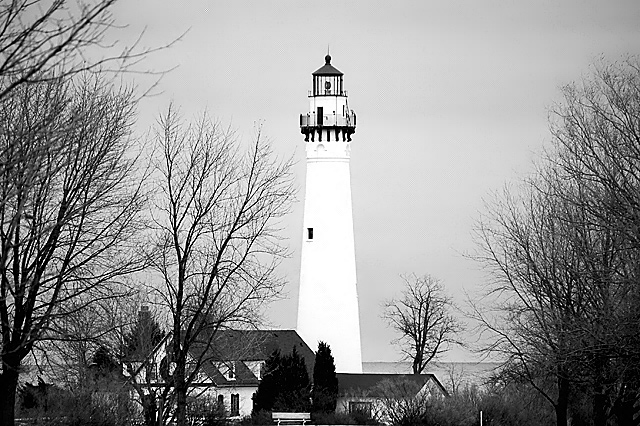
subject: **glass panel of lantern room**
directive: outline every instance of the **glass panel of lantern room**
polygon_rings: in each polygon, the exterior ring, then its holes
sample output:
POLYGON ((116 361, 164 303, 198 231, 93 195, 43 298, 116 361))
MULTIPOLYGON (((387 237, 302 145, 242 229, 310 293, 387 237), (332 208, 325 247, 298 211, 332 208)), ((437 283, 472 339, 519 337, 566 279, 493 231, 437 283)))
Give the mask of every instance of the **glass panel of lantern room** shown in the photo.
POLYGON ((332 86, 330 77, 329 77, 325 79, 324 84, 325 91, 325 95, 330 95, 331 93, 332 86))

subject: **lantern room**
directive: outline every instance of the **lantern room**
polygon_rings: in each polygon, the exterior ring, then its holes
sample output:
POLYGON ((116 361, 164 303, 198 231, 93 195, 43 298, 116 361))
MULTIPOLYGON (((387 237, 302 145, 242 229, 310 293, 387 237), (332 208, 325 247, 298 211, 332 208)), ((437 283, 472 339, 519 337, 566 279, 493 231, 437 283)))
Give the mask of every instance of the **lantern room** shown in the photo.
POLYGON ((300 121, 301 133, 305 134, 305 141, 337 141, 341 139, 345 141, 351 141, 351 135, 355 133, 356 117, 354 111, 349 108, 347 94, 343 87, 343 73, 331 65, 331 55, 326 55, 325 60, 325 65, 312 73, 313 83, 312 89, 309 93, 309 108, 307 114, 300 114, 300 121))
POLYGON ((313 78, 313 85, 312 96, 345 96, 343 89, 343 73, 341 72, 331 65, 331 56, 326 54, 325 61, 325 65, 320 68, 312 74, 313 78))

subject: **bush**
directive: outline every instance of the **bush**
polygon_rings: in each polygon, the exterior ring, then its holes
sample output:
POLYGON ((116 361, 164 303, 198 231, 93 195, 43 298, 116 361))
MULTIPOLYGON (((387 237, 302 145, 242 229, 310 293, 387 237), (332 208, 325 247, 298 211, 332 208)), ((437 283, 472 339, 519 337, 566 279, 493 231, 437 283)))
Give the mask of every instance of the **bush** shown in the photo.
POLYGON ((197 398, 191 398, 187 403, 187 419, 189 424, 195 426, 225 426, 229 424, 226 411, 224 405, 219 403, 208 397, 201 397, 197 398))
POLYGON ((129 395, 125 392, 92 392, 87 389, 81 389, 74 392, 51 385, 27 386, 21 390, 18 408, 16 414, 21 417, 30 419, 37 424, 56 426, 119 426, 131 424, 135 414, 133 404, 129 399, 129 395))
POLYGON ((316 412, 312 414, 312 424, 321 425, 376 425, 380 423, 373 419, 365 413, 354 413, 316 412))
POLYGON ((482 396, 482 392, 476 387, 467 387, 447 398, 437 399, 431 399, 428 404, 424 424, 424 426, 474 426, 479 425, 479 417, 478 402, 482 396))
MULTIPOLYGON (((339 413, 315 412, 311 414, 311 424, 320 425, 377 425, 380 423, 365 414, 367 413, 339 413)), ((272 416, 270 411, 262 410, 253 413, 251 416, 243 418, 240 423, 241 426, 263 426, 273 424, 272 416)))
POLYGON ((259 411, 254 410, 251 416, 244 417, 240 422, 240 425, 245 426, 261 425, 261 426, 273 424, 272 416, 270 411, 262 410, 257 410, 259 411))
POLYGON ((479 414, 482 410, 484 425, 501 426, 544 426, 555 423, 555 417, 553 409, 536 391, 526 386, 512 384, 504 386, 494 387, 482 390, 474 387, 465 389, 448 398, 429 401, 423 426, 479 426, 479 414))

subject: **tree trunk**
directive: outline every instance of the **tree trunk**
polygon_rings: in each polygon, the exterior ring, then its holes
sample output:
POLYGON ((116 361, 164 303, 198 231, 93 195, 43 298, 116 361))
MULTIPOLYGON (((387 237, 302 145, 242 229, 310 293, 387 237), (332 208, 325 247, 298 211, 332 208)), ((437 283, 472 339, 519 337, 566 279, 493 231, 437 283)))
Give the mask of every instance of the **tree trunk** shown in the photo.
POLYGON ((162 426, 164 424, 165 408, 165 399, 164 395, 160 395, 158 406, 157 417, 157 424, 158 426, 162 426))
POLYGON ((607 400, 604 389, 604 386, 598 384, 594 386, 593 393, 593 421, 595 426, 606 426, 607 421, 606 410, 606 406, 607 400))
POLYGON ((613 411, 619 425, 637 426, 640 422, 640 416, 636 417, 638 410, 635 406, 636 402, 636 395, 638 395, 638 385, 623 384, 620 393, 613 407, 613 411))
POLYGON ((186 357, 181 352, 176 361, 176 367, 174 373, 174 382, 176 398, 176 410, 175 417, 177 426, 187 426, 186 416, 187 394, 187 386, 185 377, 186 357))
POLYGON ((186 396, 187 392, 186 386, 176 386, 176 422, 177 426, 187 426, 186 417, 186 404, 187 400, 186 396))
POLYGON ((142 395, 142 399, 143 411, 145 422, 145 426, 158 426, 157 415, 157 407, 155 394, 151 393, 142 395))
POLYGON ((596 426, 606 426, 607 422, 608 397, 607 392, 607 386, 604 385, 607 375, 607 359, 600 355, 595 358, 593 370, 594 379, 592 403, 593 411, 593 424, 596 426))
POLYGON ((15 414, 15 409, 16 395, 19 375, 18 370, 19 365, 9 365, 14 364, 4 359, 3 372, 0 376, 0 426, 14 426, 15 414))
POLYGON ((560 377, 562 378, 558 378, 558 395, 557 404, 555 405, 556 421, 557 426, 568 426, 568 418, 567 414, 568 410, 569 390, 569 383, 568 379, 560 377))

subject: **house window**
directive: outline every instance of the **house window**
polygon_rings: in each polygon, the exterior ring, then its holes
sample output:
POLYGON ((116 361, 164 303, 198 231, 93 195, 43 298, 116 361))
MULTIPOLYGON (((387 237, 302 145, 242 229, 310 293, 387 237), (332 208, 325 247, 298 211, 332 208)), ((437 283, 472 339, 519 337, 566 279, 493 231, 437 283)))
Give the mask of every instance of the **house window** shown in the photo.
POLYGON ((224 395, 218 395, 217 399, 217 403, 219 408, 224 408, 224 395))
POLYGON ((229 363, 227 371, 227 379, 230 380, 236 380, 236 366, 235 361, 233 361, 229 363))
POLYGON ((313 228, 307 228, 307 239, 309 240, 313 240, 314 235, 313 228))
POLYGON ((349 413, 353 414, 354 413, 362 414, 367 416, 370 417, 372 412, 372 403, 370 402, 349 402, 349 413))
POLYGON ((230 415, 233 416, 239 416, 239 394, 231 394, 231 410, 230 415))
POLYGON ((157 378, 157 364, 155 363, 151 363, 147 365, 147 377, 149 381, 155 381, 157 378))

